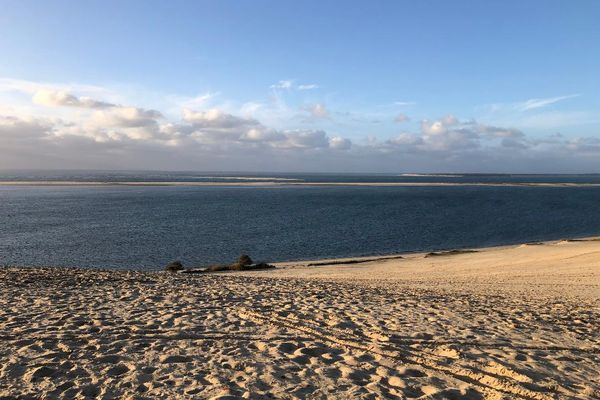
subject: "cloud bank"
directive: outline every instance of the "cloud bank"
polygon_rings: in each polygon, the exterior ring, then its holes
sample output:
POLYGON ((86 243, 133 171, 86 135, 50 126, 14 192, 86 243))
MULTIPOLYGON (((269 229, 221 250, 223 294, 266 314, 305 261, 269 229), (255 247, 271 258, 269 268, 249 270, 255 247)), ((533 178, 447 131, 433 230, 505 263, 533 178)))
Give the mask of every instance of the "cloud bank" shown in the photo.
MULTIPOLYGON (((413 131, 405 131, 384 139, 367 131, 363 138, 350 138, 339 132, 330 133, 318 127, 309 129, 299 126, 284 129, 269 126, 250 114, 259 107, 243 106, 238 114, 218 107, 202 107, 206 101, 187 101, 178 118, 166 117, 162 111, 77 94, 64 88, 30 84, 11 86, 10 91, 19 90, 29 98, 23 107, 0 107, 0 169, 38 168, 151 169, 174 170, 279 171, 390 172, 418 171, 505 172, 592 172, 600 169, 600 139, 593 137, 568 138, 558 134, 532 138, 518 129, 487 124, 471 119, 463 120, 453 115, 421 120, 413 131)), ((331 123, 332 115, 324 104, 317 103, 302 107, 298 112, 310 120, 310 126, 320 122, 331 123)), ((302 88, 289 81, 282 81, 277 84, 278 89, 302 88)), ((397 114, 395 120, 404 123, 410 120, 403 114, 397 114)), ((529 103, 529 108, 541 106, 542 101, 529 103)))

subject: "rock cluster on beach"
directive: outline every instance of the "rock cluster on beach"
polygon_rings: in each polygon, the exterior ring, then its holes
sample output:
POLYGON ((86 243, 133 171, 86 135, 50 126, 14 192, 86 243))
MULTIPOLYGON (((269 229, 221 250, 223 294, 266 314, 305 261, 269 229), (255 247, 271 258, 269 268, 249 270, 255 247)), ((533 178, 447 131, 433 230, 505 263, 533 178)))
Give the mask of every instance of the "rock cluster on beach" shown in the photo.
POLYGON ((175 272, 184 270, 184 267, 180 260, 179 262, 178 260, 176 261, 171 262, 165 266, 165 271, 171 272, 175 272))
POLYGON ((252 259, 247 255, 241 255, 233 264, 218 264, 205 267, 195 268, 190 268, 186 269, 180 261, 175 261, 170 263, 165 267, 165 271, 169 272, 192 273, 205 273, 214 272, 235 271, 239 271, 262 270, 276 268, 274 266, 264 262, 254 263, 252 259))

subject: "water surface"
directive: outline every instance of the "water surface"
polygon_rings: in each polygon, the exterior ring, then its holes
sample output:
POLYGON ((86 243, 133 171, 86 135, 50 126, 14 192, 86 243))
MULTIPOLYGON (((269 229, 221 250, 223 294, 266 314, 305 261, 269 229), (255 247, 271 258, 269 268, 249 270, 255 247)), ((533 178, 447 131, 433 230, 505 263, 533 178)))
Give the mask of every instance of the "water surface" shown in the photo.
POLYGON ((590 187, 332 187, 114 187, 22 187, 0 186, 0 264, 19 265, 50 265, 95 267, 157 269, 173 259, 180 259, 189 266, 231 261, 243 252, 258 260, 275 261, 384 254, 413 251, 496 245, 594 235, 600 234, 600 188, 590 187))

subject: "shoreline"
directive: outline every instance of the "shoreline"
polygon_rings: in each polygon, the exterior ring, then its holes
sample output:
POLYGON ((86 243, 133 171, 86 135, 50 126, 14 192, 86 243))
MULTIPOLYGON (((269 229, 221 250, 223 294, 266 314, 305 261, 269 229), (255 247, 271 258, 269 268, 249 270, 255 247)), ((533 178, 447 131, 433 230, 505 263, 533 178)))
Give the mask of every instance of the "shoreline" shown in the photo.
MULTIPOLYGON (((461 247, 449 248, 443 247, 426 250, 420 250, 382 254, 377 254, 361 256, 331 257, 308 259, 300 259, 285 261, 274 261, 270 263, 276 266, 298 265, 309 266, 308 264, 315 264, 332 265, 343 264, 345 260, 354 263, 358 262, 360 263, 369 262, 386 261, 396 259, 421 258, 432 253, 439 253, 451 255, 460 253, 479 252, 508 249, 523 246, 550 245, 566 242, 600 242, 600 235, 594 235, 590 236, 585 236, 538 241, 522 242, 518 242, 506 244, 491 245, 479 247, 461 247)), ((320 265, 311 265, 315 267, 320 265)))
MULTIPOLYGON (((268 260, 262 261, 279 268, 296 267, 315 267, 356 264, 360 264, 422 258, 432 255, 436 256, 455 255, 463 253, 476 253, 515 248, 524 246, 551 245, 570 242, 600 242, 600 235, 589 235, 540 241, 518 242, 478 247, 443 247, 410 251, 353 256, 347 256, 283 260, 268 260)), ((0 264, 0 268, 13 268, 17 269, 36 268, 48 269, 47 268, 83 270, 92 270, 109 272, 113 271, 154 273, 164 271, 164 266, 159 266, 152 268, 140 267, 136 268, 120 267, 105 267, 99 266, 83 267, 72 265, 36 265, 14 264, 0 264)), ((187 269, 195 269, 207 267, 205 265, 188 265, 182 260, 187 269)), ((215 271, 210 274, 223 273, 238 273, 243 271, 215 271)))
POLYGON ((0 186, 13 186, 22 187, 26 186, 41 187, 47 186, 66 187, 109 187, 113 186, 132 187, 204 187, 555 187, 559 188, 572 187, 600 187, 600 183, 571 183, 567 182, 557 183, 530 182, 498 183, 474 182, 303 182, 275 180, 271 181, 260 180, 256 182, 211 182, 177 181, 138 182, 134 181, 111 182, 103 181, 0 181, 0 186))

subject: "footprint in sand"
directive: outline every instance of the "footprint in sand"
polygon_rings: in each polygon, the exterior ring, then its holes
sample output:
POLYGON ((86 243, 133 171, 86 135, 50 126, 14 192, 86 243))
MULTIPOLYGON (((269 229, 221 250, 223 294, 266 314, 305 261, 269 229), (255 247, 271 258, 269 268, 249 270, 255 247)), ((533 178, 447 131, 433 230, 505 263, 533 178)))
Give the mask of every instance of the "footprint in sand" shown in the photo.
POLYGON ((419 370, 412 368, 411 368, 402 367, 398 369, 398 373, 402 376, 407 377, 414 377, 418 378, 427 376, 427 374, 419 370))
POLYGON ((121 356, 114 354, 113 355, 109 355, 103 356, 98 358, 97 361, 101 363, 114 364, 118 363, 122 358, 121 356))
POLYGON ((179 355, 167 355, 169 356, 164 356, 160 357, 160 362, 163 363, 167 364, 172 363, 185 363, 192 362, 192 358, 187 356, 179 355))
POLYGON ((109 376, 114 376, 112 377, 120 376, 130 371, 129 367, 123 364, 118 364, 108 369, 106 372, 109 376))
POLYGON ((25 375, 28 377, 29 382, 35 382, 45 378, 49 378, 55 375, 57 371, 56 369, 48 366, 43 366, 36 368, 25 375))

